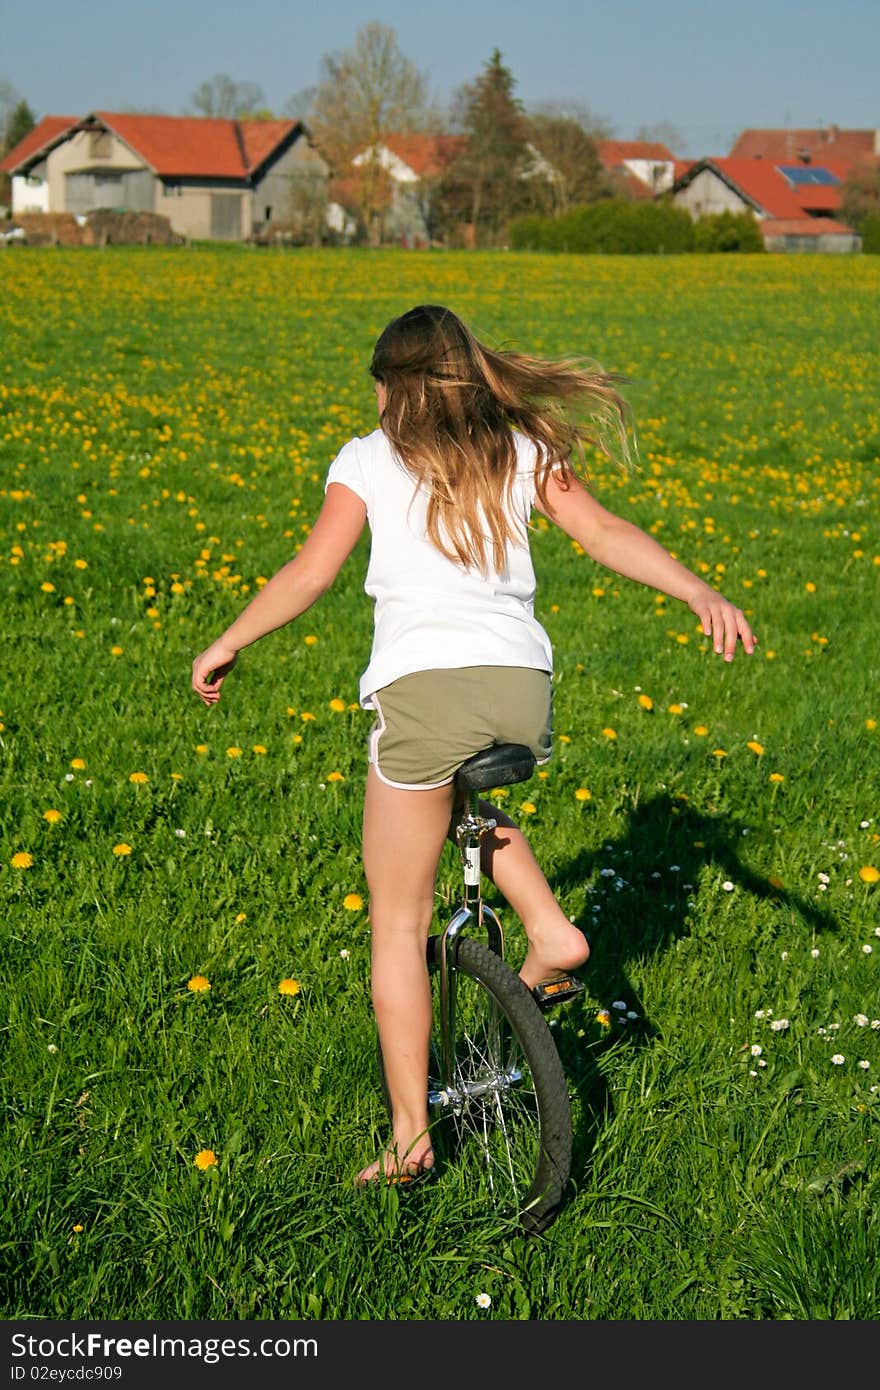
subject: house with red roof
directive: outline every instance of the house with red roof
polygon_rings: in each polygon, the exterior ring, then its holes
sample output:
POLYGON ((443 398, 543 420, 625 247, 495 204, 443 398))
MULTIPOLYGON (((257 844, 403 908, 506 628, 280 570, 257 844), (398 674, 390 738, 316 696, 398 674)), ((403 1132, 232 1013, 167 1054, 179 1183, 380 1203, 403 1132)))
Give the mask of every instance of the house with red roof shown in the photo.
POLYGON ((834 168, 844 180, 880 165, 880 130, 842 130, 834 124, 820 129, 745 129, 737 138, 730 151, 730 157, 762 159, 774 164, 793 166, 799 164, 834 168))
POLYGON ((356 155, 352 161, 355 172, 340 179, 333 185, 334 194, 356 217, 360 211, 360 182, 370 162, 379 166, 387 188, 387 206, 382 216, 381 239, 416 246, 429 244, 432 238, 431 196, 435 185, 464 143, 463 136, 414 132, 388 134, 381 143, 356 155))
POLYGON ((694 219, 723 212, 750 213, 757 218, 767 250, 848 252, 861 250, 861 240, 856 231, 835 217, 840 206, 843 181, 840 171, 825 165, 776 163, 764 157, 728 157, 698 159, 675 180, 670 195, 672 202, 686 209, 694 219))
POLYGON ((286 216, 295 180, 327 180, 328 167, 312 145, 303 123, 295 120, 235 120, 94 111, 81 118, 47 116, 6 156, 0 167, 12 176, 12 212, 66 212, 82 216, 100 208, 155 213, 168 218, 175 233, 188 239, 245 240, 271 220, 286 216))
POLYGON ((660 142, 642 141, 599 140, 595 143, 602 167, 620 182, 632 196, 643 198, 653 197, 671 188, 680 163, 666 145, 660 142))

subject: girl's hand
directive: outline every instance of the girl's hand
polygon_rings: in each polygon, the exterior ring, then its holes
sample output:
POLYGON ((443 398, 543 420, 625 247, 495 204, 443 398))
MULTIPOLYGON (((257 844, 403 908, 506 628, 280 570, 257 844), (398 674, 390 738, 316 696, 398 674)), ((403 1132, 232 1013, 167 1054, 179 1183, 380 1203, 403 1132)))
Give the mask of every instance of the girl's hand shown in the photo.
POLYGON ((220 689, 226 676, 237 660, 238 652, 219 639, 196 658, 192 665, 192 686, 205 705, 209 706, 217 703, 220 698, 220 689))
POLYGON ((712 637, 715 653, 724 655, 724 660, 728 662, 733 660, 738 640, 742 642, 744 651, 751 656, 757 641, 743 612, 707 585, 705 589, 687 604, 700 619, 704 635, 712 637))

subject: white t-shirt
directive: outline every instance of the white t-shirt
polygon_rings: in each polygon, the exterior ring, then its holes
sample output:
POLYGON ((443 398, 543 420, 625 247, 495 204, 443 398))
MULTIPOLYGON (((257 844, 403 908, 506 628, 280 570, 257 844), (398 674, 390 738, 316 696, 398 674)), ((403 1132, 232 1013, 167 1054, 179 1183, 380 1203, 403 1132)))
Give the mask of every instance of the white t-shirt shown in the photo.
POLYGON ((360 681, 360 704, 371 709, 371 696, 398 678, 418 671, 486 665, 520 666, 552 671, 552 650, 548 634, 534 616, 535 575, 529 549, 527 525, 534 501, 535 446, 525 437, 515 433, 519 469, 512 492, 513 521, 519 540, 508 544, 506 569, 498 574, 490 564, 486 575, 446 558, 428 538, 426 530, 427 496, 400 462, 381 429, 346 443, 328 469, 325 486, 340 482, 364 501, 371 532, 371 551, 364 589, 374 600, 374 637, 370 661, 360 681))

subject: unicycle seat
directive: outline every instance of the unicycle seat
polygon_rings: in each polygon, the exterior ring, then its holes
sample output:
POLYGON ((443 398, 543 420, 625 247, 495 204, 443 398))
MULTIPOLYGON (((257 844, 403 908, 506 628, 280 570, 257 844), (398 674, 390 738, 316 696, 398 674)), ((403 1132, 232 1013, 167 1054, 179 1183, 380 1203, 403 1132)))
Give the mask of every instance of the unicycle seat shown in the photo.
POLYGON ((512 743, 494 744, 474 755, 461 765, 454 779, 455 786, 458 790, 470 792, 514 784, 528 779, 533 775, 536 761, 530 749, 523 745, 512 743))

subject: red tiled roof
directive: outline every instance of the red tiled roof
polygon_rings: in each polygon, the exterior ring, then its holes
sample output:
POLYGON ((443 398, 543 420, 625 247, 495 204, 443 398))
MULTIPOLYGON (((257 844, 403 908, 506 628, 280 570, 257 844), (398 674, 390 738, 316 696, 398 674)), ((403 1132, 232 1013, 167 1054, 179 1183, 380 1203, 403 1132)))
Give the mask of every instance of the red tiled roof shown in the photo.
POLYGON ((611 169, 627 160, 674 161, 674 156, 666 145, 658 142, 630 141, 619 141, 608 140, 596 142, 600 161, 605 168, 611 169))
POLYGON ((237 122, 242 135, 247 167, 249 171, 259 168, 300 122, 293 120, 250 120, 237 122))
POLYGON ((832 125, 826 128, 811 130, 747 129, 739 135, 730 152, 731 157, 760 158, 777 163, 794 164, 804 162, 802 156, 806 153, 809 163, 827 167, 832 164, 846 177, 860 164, 880 164, 880 142, 874 130, 842 130, 832 125))
POLYGON ((160 177, 201 177, 241 179, 258 166, 297 125, 297 121, 235 121, 231 119, 145 115, 99 111, 94 114, 149 164, 160 177))
POLYGON ((54 116, 44 116, 34 127, 5 157, 0 164, 0 170, 12 173, 21 164, 39 154, 67 130, 78 123, 78 117, 54 116))
MULTIPOLYGON (((300 123, 294 120, 269 121, 218 119, 95 111, 93 117, 109 128, 160 176, 244 179, 263 164, 300 123)), ((6 158, 0 167, 11 171, 59 139, 68 130, 85 124, 85 119, 49 116, 44 118, 6 158)))
POLYGON ((833 211, 839 209, 841 205, 842 191, 840 185, 819 184, 803 184, 796 189, 796 196, 801 207, 804 211, 821 212, 833 211))
POLYGON ((829 234, 853 234, 853 228, 829 218, 802 217, 789 219, 763 219, 759 224, 762 236, 799 235, 819 236, 829 234))
POLYGON ((465 143, 464 137, 447 135, 434 135, 422 133, 402 134, 395 133, 386 136, 383 142, 387 149, 404 163, 420 178, 431 177, 441 172, 465 143))

